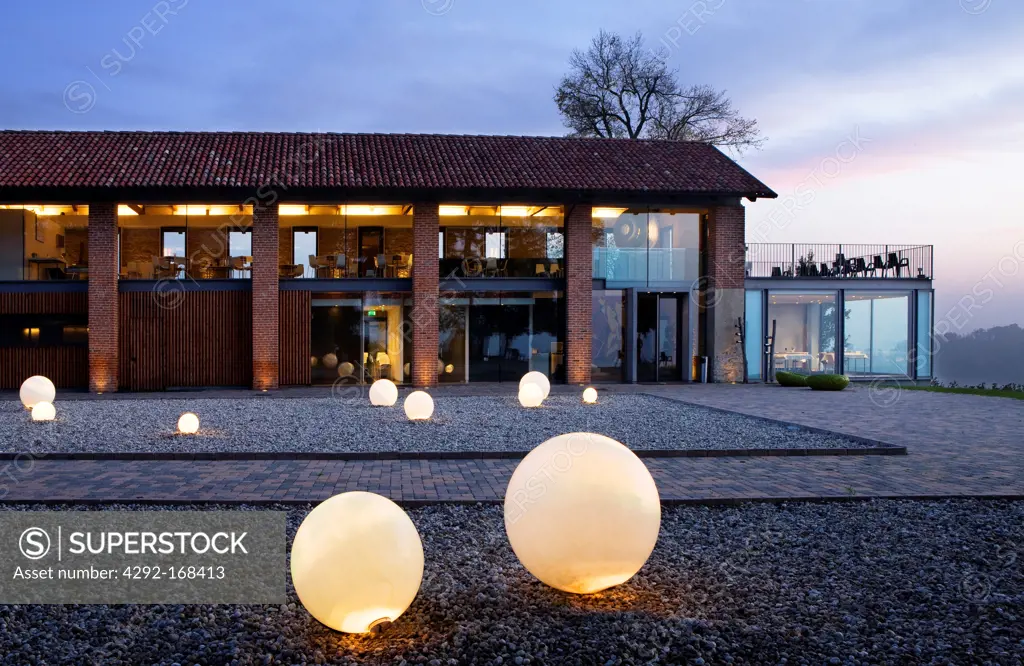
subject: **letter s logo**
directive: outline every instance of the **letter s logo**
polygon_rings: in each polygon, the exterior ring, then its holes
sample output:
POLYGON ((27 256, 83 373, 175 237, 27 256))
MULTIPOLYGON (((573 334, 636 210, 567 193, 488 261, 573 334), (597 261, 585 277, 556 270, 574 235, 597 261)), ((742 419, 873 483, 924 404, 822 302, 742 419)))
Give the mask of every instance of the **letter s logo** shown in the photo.
POLYGON ((19 540, 19 547, 23 555, 27 558, 33 560, 37 560, 47 555, 51 546, 50 539, 46 531, 37 527, 30 527, 23 532, 19 540))

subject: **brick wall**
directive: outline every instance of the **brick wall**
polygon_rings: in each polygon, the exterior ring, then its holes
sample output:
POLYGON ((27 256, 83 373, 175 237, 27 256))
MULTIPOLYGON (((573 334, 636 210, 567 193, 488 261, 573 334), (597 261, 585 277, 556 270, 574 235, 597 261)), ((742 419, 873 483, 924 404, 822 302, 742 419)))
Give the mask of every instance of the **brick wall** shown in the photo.
POLYGON ((590 382, 591 358, 592 295, 592 207, 577 205, 567 208, 565 224, 566 300, 566 382, 572 384, 581 384, 590 382))
POLYGON ((743 350, 736 338, 736 322, 744 313, 745 209, 741 206, 724 206, 711 209, 708 216, 707 267, 708 276, 706 301, 708 309, 706 338, 709 358, 709 381, 724 382, 735 382, 742 381, 743 350))
POLYGON ((413 218, 413 264, 412 273, 413 295, 413 309, 411 317, 413 350, 412 371, 412 383, 420 388, 437 384, 437 362, 439 351, 438 328, 439 269, 438 264, 438 241, 439 223, 438 204, 415 204, 413 218))
POLYGON ((279 382, 279 293, 278 286, 279 264, 278 206, 274 204, 269 206, 255 204, 253 215, 252 246, 252 335, 253 389, 276 389, 279 382))
POLYGON ((105 392, 116 391, 118 384, 118 277, 117 254, 117 226, 116 203, 89 204, 88 239, 89 267, 88 291, 89 359, 89 389, 94 392, 105 392))

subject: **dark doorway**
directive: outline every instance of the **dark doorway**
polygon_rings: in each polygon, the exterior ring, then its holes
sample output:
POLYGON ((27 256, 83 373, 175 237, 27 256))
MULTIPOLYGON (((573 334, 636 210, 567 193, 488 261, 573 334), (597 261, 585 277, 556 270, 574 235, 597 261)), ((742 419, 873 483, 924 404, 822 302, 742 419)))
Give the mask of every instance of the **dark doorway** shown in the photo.
POLYGON ((685 295, 674 294, 640 293, 637 297, 637 382, 669 382, 682 380, 682 354, 684 347, 684 325, 685 295))
POLYGON ((360 275, 366 277, 384 277, 385 272, 384 251, 384 232, 382 227, 360 227, 358 235, 360 275))

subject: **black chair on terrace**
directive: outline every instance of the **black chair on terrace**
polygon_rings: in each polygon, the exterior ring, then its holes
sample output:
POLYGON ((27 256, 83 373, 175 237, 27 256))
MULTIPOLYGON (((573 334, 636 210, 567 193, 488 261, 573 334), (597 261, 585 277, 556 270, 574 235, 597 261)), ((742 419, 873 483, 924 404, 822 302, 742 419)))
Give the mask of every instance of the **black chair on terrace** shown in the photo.
POLYGON ((805 275, 808 277, 818 277, 819 273, 817 265, 814 263, 808 263, 805 268, 805 275))
POLYGON ((782 272, 782 268, 777 266, 773 266, 771 270, 771 277, 775 278, 776 277, 781 277, 783 276, 782 272))
POLYGON ((882 270, 882 276, 885 277, 885 272, 886 268, 885 263, 880 255, 874 255, 872 263, 869 266, 869 270, 871 270, 874 276, 878 270, 882 270))
POLYGON ((854 267, 853 265, 853 271, 855 275, 859 274, 867 277, 868 267, 863 257, 859 257, 853 260, 854 267))
POLYGON ((909 268, 909 258, 902 258, 898 257, 897 253, 889 253, 886 268, 894 269, 897 277, 901 277, 901 268, 909 268))
POLYGON ((820 262, 820 269, 819 274, 823 277, 829 277, 832 275, 832 271, 828 264, 824 262, 820 262))

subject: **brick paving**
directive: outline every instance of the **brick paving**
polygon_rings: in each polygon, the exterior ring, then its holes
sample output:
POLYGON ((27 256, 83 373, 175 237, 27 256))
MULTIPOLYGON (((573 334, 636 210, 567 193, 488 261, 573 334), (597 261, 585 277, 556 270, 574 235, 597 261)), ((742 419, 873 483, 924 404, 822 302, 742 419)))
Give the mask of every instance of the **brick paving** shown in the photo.
MULTIPOLYGON (((640 387, 645 393, 906 445, 908 456, 713 458, 645 458, 666 503, 765 500, 889 497, 1024 497, 1024 401, 906 391, 895 393, 873 391, 863 385, 841 393, 823 393, 769 386, 700 385, 640 387)), ((370 490, 410 505, 435 502, 499 502, 517 461, 506 459, 429 460, 71 461, 23 459, 9 462, 0 475, 0 497, 6 501, 285 502, 317 501, 346 490, 370 490)))

